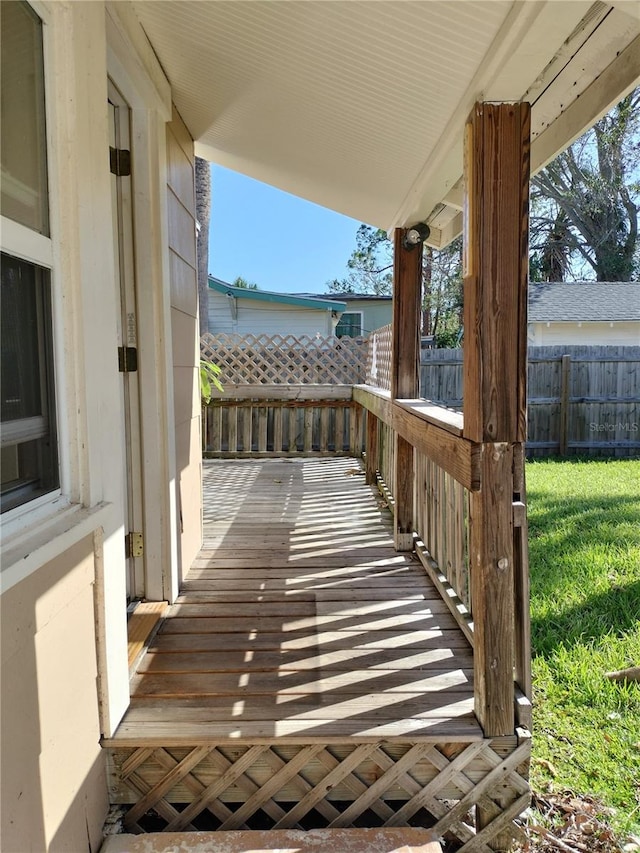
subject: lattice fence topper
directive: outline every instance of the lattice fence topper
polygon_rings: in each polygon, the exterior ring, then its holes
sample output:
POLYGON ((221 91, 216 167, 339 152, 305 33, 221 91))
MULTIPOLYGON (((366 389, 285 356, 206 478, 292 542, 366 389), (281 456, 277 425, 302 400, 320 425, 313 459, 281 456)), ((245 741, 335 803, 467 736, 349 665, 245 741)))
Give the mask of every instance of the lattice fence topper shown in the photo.
POLYGON ((369 342, 366 375, 366 383, 390 391, 391 382, 392 325, 386 325, 372 332, 369 338, 369 342))
POLYGON ((273 335, 238 335, 205 333, 201 339, 201 357, 220 366, 222 372, 220 378, 223 384, 358 384, 364 381, 366 371, 368 342, 363 338, 344 338, 313 336, 273 335))

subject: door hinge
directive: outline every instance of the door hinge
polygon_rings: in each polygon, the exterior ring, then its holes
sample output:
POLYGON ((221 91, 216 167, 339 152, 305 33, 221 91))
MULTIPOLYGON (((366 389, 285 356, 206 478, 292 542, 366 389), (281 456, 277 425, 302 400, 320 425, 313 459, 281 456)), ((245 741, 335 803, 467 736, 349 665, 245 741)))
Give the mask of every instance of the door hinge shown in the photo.
POLYGON ((143 534, 139 532, 130 532, 125 537, 125 555, 127 558, 134 557, 142 557, 144 554, 144 547, 143 534))
POLYGON ((118 347, 118 362, 119 372, 129 373, 130 372, 136 372, 138 368, 137 351, 137 347, 120 346, 122 347, 118 347))
POLYGON ((131 155, 129 150, 110 147, 110 172, 118 177, 126 177, 131 175, 131 155))

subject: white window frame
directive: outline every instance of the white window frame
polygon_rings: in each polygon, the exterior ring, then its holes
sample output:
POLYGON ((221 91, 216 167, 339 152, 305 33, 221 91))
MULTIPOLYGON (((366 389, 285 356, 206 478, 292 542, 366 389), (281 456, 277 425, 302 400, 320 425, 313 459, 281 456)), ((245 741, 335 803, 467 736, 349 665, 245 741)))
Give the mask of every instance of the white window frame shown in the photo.
MULTIPOLYGON (((48 271, 51 303, 52 370, 56 392, 54 396, 55 420, 54 431, 57 443, 58 487, 46 493, 1 514, 3 540, 35 520, 45 518, 49 512, 58 511, 65 502, 61 500, 62 492, 62 454, 64 449, 61 445, 58 432, 60 405, 57 391, 59 386, 57 365, 58 357, 56 318, 57 311, 54 306, 56 287, 53 241, 51 236, 46 236, 0 214, 0 248, 3 253, 12 257, 35 265, 48 271)), ((49 81, 50 75, 47 65, 47 28, 46 11, 39 3, 28 3, 42 23, 42 36, 46 135, 45 140, 48 175, 50 170, 51 154, 51 119, 49 104, 53 94, 49 81)), ((47 202, 49 210, 49 230, 51 235, 53 228, 51 221, 52 206, 51 179, 47 179, 47 202)))
POLYGON ((363 324, 364 326, 364 315, 363 311, 353 310, 345 310, 340 317, 338 321, 338 325, 341 321, 345 314, 352 315, 359 315, 360 319, 360 333, 357 337, 361 337, 364 333, 363 324))
POLYGON ((61 205, 60 192, 66 179, 59 174, 56 156, 61 129, 57 126, 60 118, 56 113, 56 94, 54 86, 57 68, 56 61, 65 52, 61 42, 62 22, 54 22, 47 3, 40 0, 26 0, 42 23, 42 28, 49 219, 49 236, 45 236, 15 221, 0 215, 0 249, 7 255, 39 266, 49 271, 50 285, 53 384, 55 391, 55 419, 59 487, 0 515, 2 549, 3 555, 0 582, 3 591, 23 579, 87 533, 86 517, 94 513, 81 507, 80 458, 79 442, 70 439, 79 435, 80 420, 70 379, 74 369, 73 356, 65 345, 65 314, 74 313, 74 302, 72 294, 63 290, 64 274, 62 270, 60 241, 61 221, 61 205), (61 538, 57 535, 71 530, 77 524, 73 535, 61 538))

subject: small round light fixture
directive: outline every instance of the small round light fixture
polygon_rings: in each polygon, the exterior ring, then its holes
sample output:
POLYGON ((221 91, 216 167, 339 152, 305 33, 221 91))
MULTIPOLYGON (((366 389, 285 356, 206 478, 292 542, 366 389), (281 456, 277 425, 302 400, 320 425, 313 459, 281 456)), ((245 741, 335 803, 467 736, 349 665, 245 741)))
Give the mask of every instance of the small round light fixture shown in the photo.
POLYGON ((403 247, 407 250, 411 250, 420 245, 429 237, 430 229, 426 223, 417 223, 417 224, 406 230, 403 239, 403 247))

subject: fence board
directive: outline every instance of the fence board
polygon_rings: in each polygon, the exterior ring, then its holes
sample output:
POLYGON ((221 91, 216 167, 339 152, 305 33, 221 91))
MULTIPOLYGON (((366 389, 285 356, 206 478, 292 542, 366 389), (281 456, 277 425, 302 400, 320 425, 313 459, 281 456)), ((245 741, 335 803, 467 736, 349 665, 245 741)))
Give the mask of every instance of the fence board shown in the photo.
POLYGON ((252 455, 273 455, 330 453, 360 455, 364 448, 364 420, 361 408, 350 400, 306 400, 302 391, 302 398, 295 400, 282 399, 238 400, 216 399, 203 409, 204 434, 203 447, 205 456, 252 455))
MULTIPOLYGON (((630 456, 640 454, 640 347, 572 346, 530 347, 528 354, 528 435, 526 448, 529 456, 543 456, 560 453, 575 454, 630 456)), ((462 408, 462 350, 427 350, 422 353, 421 376, 421 393, 423 397, 458 410, 462 408)))

